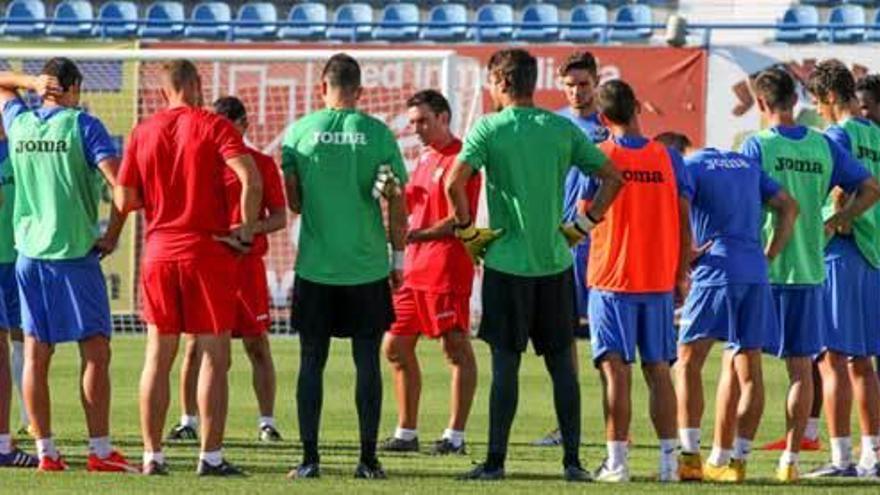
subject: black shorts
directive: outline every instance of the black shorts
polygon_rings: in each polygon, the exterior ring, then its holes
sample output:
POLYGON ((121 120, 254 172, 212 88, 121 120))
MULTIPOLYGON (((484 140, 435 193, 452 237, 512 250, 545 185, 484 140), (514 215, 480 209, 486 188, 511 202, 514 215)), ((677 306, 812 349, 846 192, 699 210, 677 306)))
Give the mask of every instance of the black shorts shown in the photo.
POLYGON ((571 347, 577 321, 572 270, 568 269, 558 274, 536 277, 528 277, 508 274, 485 268, 482 289, 483 313, 478 336, 491 345, 524 353, 530 338, 535 352, 540 355, 571 347))
POLYGON ((344 338, 381 336, 391 325, 395 319, 389 282, 387 278, 365 284, 351 285, 330 285, 313 282, 297 276, 294 283, 291 313, 291 326, 303 338, 314 338, 337 337, 344 338))

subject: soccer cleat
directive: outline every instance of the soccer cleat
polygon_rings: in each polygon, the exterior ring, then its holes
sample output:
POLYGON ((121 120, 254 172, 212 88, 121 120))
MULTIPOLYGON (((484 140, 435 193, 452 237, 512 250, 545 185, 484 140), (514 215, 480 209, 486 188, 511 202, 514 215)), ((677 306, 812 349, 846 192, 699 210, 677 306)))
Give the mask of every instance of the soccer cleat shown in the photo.
POLYGON ((148 476, 165 476, 169 474, 169 471, 166 463, 160 463, 156 461, 151 461, 142 467, 142 474, 148 476))
MULTIPOLYGON (((820 439, 812 439, 802 438, 801 442, 800 451, 819 451, 823 448, 820 439)), ((761 446, 760 450, 775 451, 785 451, 787 444, 786 438, 784 437, 775 441, 773 441, 761 446)))
POLYGON ((297 466, 288 473, 287 478, 292 480, 299 479, 316 479, 321 477, 319 463, 315 463, 304 463, 297 466))
POLYGON ((592 477, 588 471, 578 464, 579 465, 572 465, 564 467, 564 477, 565 481, 570 482, 588 482, 592 481, 592 477))
POLYGON ((778 467, 776 471, 776 480, 783 483, 794 483, 798 482, 800 477, 798 468, 796 464, 790 464, 783 467, 778 467))
POLYGON ((466 445, 463 440, 459 446, 455 446, 449 439, 443 438, 435 442, 431 452, 432 455, 467 455, 466 445))
POLYGON ((594 478, 595 481, 609 483, 616 483, 629 482, 630 479, 629 467, 623 464, 612 470, 607 464, 607 459, 605 459, 595 473, 594 478))
POLYGON ((458 477, 459 480, 476 481, 496 481, 504 479, 505 475, 505 471, 502 467, 496 468, 491 468, 484 464, 479 464, 470 471, 458 477))
POLYGON ((661 463, 658 475, 658 482, 662 483, 666 483, 679 482, 680 480, 678 472, 678 468, 677 463, 666 465, 661 463))
POLYGON ((745 479, 745 462, 741 460, 731 460, 728 465, 718 466, 710 463, 706 463, 703 468, 704 481, 723 483, 742 483, 745 479))
POLYGON ((855 464, 850 464, 844 467, 840 467, 836 466, 832 463, 828 463, 805 474, 803 478, 807 479, 828 478, 853 478, 858 477, 858 473, 855 464))
POLYGON ((560 430, 558 428, 551 431, 541 438, 532 442, 533 446, 549 447, 562 445, 562 438, 560 430))
POLYGON ((259 436, 259 440, 263 442, 272 443, 279 442, 283 440, 280 434, 274 426, 266 424, 263 424, 260 428, 259 436))
POLYGON ((857 474, 859 478, 872 479, 877 479, 880 475, 880 464, 875 464, 872 466, 867 468, 860 465, 857 466, 857 474))
POLYGON ((703 480, 703 465, 701 457, 699 453, 692 454, 688 453, 682 453, 678 459, 678 475, 681 482, 698 482, 703 480))
POLYGON ((375 461, 368 463, 362 461, 357 465, 354 475, 355 478, 359 479, 382 480, 387 479, 387 476, 379 462, 375 461))
POLYGON ((171 442, 192 441, 198 440, 198 433, 193 427, 185 425, 176 424, 167 435, 166 440, 171 442))
POLYGON ((419 442, 417 437, 410 440, 405 440, 394 437, 391 437, 382 442, 379 450, 387 452, 419 452, 419 442))
POLYGON ((90 472, 113 472, 138 473, 141 471, 129 463, 122 454, 115 450, 105 458, 100 458, 94 454, 88 454, 86 470, 90 472))
POLYGON ((39 461, 37 457, 23 451, 16 447, 6 454, 0 454, 0 467, 32 468, 39 466, 39 461))
POLYGON ((246 476, 246 474, 240 469, 229 463, 224 458, 219 465, 214 466, 203 460, 200 460, 197 469, 197 476, 235 477, 246 476))
POLYGON ((45 472, 52 472, 65 471, 68 467, 66 463, 64 462, 62 457, 59 454, 57 458, 53 458, 46 456, 40 458, 38 467, 38 471, 45 472))

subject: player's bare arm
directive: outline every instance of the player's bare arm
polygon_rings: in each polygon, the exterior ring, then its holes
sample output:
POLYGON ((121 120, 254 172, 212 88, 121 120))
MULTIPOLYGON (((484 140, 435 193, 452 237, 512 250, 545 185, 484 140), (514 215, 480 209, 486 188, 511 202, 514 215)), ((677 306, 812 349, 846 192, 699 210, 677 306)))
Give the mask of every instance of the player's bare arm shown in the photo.
POLYGON ((871 177, 861 182, 855 192, 842 208, 837 211, 829 218, 825 222, 826 233, 833 234, 839 227, 844 226, 860 215, 876 203, 880 198, 880 185, 875 178, 871 177))
POLYGON ((795 222, 799 213, 799 207, 797 201, 785 191, 781 191, 764 204, 776 212, 776 221, 772 236, 765 250, 765 255, 770 262, 777 257, 785 247, 793 234, 795 222))
MULTIPOLYGON (((108 255, 114 251, 118 242, 119 237, 123 229, 127 216, 127 212, 123 213, 121 209, 117 207, 114 201, 111 207, 110 216, 107 229, 105 233, 101 238, 97 240, 95 246, 101 252, 102 257, 108 255)), ((101 172, 108 186, 115 193, 119 185, 117 179, 120 163, 118 158, 113 157, 105 159, 98 163, 98 168, 101 172)))
POLYGON ((467 192, 467 182, 475 171, 469 164, 460 161, 456 161, 446 180, 446 190, 449 202, 453 209, 454 220, 457 225, 464 225, 472 223, 470 208, 467 192))
POLYGON ((252 241, 261 206, 263 189, 262 179, 251 155, 241 155, 226 160, 227 166, 231 168, 239 180, 242 186, 241 205, 242 223, 237 229, 236 234, 243 245, 247 247, 252 241))
POLYGON ((35 92, 42 98, 49 96, 60 96, 63 92, 60 83, 56 77, 45 75, 34 76, 13 72, 0 72, 0 106, 5 105, 7 102, 19 98, 18 91, 20 89, 31 90, 35 92))
POLYGON ((298 177, 295 173, 290 173, 285 176, 285 187, 288 205, 289 209, 296 214, 300 214, 302 206, 302 194, 298 177))
POLYGON ((397 257, 401 256, 405 248, 407 227, 408 227, 406 206, 403 194, 395 194, 388 198, 388 214, 389 236, 394 254, 394 265, 392 269, 391 279, 393 288, 397 289, 402 286, 403 280, 403 275, 402 266, 398 267, 397 257))
POLYGON ((269 216, 262 220, 258 220, 255 227, 255 234, 269 234, 284 229, 287 224, 287 210, 283 207, 279 207, 277 208, 271 208, 268 210, 269 216))
POLYGON ((601 220, 624 184, 623 177, 610 160, 592 174, 601 181, 600 185, 594 197, 586 214, 592 221, 601 220))
POLYGON ((693 242, 690 221, 690 201, 686 198, 679 196, 679 253, 678 268, 676 274, 676 297, 678 303, 683 304, 689 291, 691 258, 693 252, 692 247, 693 242))
POLYGON ((437 240, 453 236, 453 228, 455 224, 455 219, 454 214, 424 229, 414 230, 409 231, 406 236, 406 242, 410 243, 425 242, 437 240))

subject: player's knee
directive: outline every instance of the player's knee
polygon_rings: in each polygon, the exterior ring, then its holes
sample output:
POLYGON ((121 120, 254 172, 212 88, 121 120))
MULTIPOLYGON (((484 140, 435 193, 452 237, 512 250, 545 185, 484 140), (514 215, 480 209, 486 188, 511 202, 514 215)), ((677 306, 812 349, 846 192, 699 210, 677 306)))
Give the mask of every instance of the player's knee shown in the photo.
POLYGON ((268 361, 270 355, 268 343, 261 338, 255 339, 247 339, 243 341, 246 352, 253 363, 262 364, 268 361))
POLYGON ((444 337, 443 344, 444 353, 447 363, 451 366, 466 366, 473 363, 473 357, 470 342, 465 335, 458 332, 453 332, 444 337))

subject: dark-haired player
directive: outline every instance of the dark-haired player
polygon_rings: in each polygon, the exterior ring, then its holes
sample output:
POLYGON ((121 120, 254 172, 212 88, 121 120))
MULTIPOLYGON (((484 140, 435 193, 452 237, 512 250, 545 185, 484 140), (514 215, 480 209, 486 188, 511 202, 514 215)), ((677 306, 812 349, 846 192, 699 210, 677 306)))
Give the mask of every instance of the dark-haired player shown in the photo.
POLYGON ((880 75, 876 74, 870 74, 857 83, 856 90, 860 115, 874 123, 880 125, 880 75))

